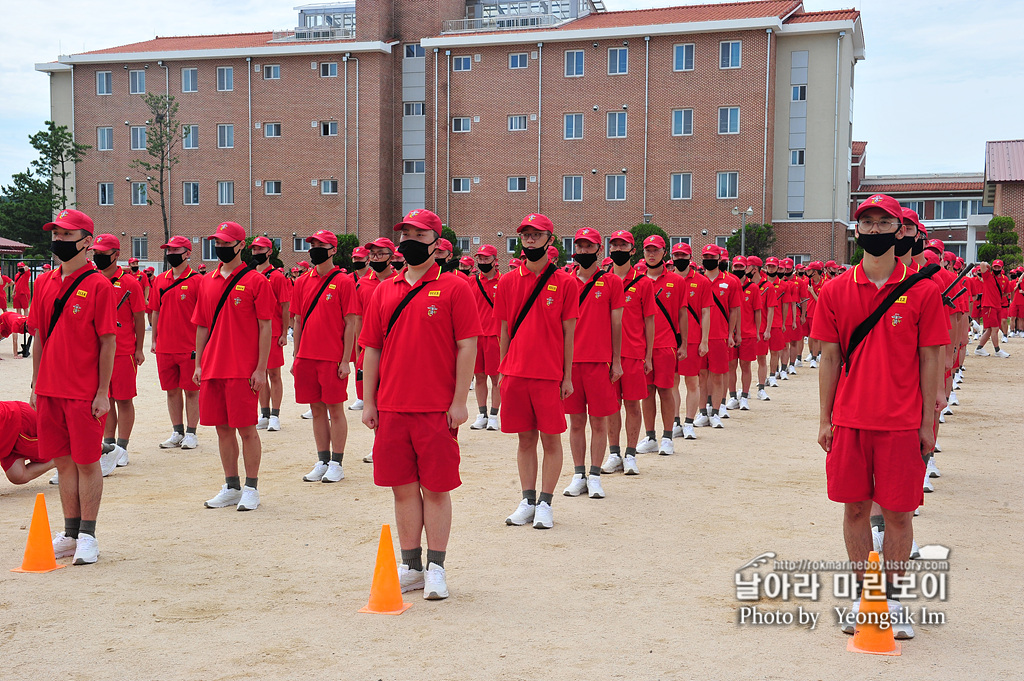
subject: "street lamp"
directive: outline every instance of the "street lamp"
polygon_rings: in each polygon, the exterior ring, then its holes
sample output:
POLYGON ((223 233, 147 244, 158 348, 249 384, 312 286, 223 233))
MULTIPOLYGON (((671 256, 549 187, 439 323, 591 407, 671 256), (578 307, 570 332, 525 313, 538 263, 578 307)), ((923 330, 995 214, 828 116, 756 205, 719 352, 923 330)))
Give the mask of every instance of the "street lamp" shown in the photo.
POLYGON ((749 207, 745 211, 741 211, 738 207, 734 207, 731 212, 735 216, 741 216, 741 256, 745 256, 745 231, 746 221, 748 217, 753 215, 753 208, 749 207))

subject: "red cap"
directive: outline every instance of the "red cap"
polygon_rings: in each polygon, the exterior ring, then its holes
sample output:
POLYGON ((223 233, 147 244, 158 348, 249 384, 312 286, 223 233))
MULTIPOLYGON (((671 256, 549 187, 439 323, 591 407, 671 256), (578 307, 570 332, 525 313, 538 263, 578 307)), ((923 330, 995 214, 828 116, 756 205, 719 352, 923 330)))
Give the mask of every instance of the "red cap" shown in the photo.
POLYGON ((839 267, 837 263, 833 260, 830 260, 826 262, 824 266, 827 268, 837 268, 839 267))
POLYGON ((42 265, 42 270, 47 271, 51 270, 52 266, 48 263, 42 265))
POLYGON ((152 274, 155 272, 155 267, 151 266, 150 266, 145 269, 145 270, 147 273, 152 274))
POLYGON ((394 244, 388 237, 380 237, 374 241, 367 243, 365 248, 376 247, 385 248, 391 251, 393 255, 397 252, 394 244))
POLYGON ((200 271, 205 271, 206 269, 206 264, 204 263, 200 263, 197 269, 200 271))
POLYGON ((120 240, 113 234, 106 233, 104 234, 96 235, 93 243, 92 250, 97 251, 120 250, 120 240))
POLYGON ((955 253, 949 251, 945 251, 942 255, 942 260, 945 262, 955 262, 956 258, 955 253))
POLYGON ((941 240, 937 239, 932 239, 927 242, 925 248, 928 249, 933 249, 940 253, 944 251, 944 244, 941 240))
POLYGON ((666 246, 665 241, 660 235, 654 234, 649 236, 645 239, 643 243, 643 247, 654 246, 654 247, 664 249, 666 246))
POLYGON ((724 247, 717 247, 719 251, 720 258, 724 259, 728 259, 729 257, 728 250, 724 247))
POLYGON ((765 259, 765 266, 774 265, 779 267, 780 262, 778 258, 773 256, 771 256, 765 259))
POLYGON ((601 267, 606 267, 610 266, 614 264, 614 261, 609 257, 607 257, 602 260, 601 267))
POLYGON ((541 231, 546 231, 553 234, 553 222, 543 214, 535 213, 526 216, 517 230, 518 234, 528 227, 532 227, 541 231))
POLYGON ((903 211, 897 200, 890 196, 882 194, 875 194, 864 201, 859 205, 855 212, 854 219, 858 219, 862 212, 871 208, 879 208, 891 216, 896 218, 902 221, 903 215, 903 211))
POLYGON ((404 226, 433 231, 440 236, 442 231, 442 223, 439 217, 431 211, 424 209, 416 209, 409 212, 404 219, 394 226, 395 231, 401 230, 404 226))
POLYGON ((176 248, 184 248, 191 252, 192 248, 192 241, 188 238, 180 235, 172 237, 166 244, 160 246, 161 249, 176 248))
POLYGON ((488 244, 484 244, 479 247, 475 255, 478 256, 482 256, 497 257, 497 250, 495 246, 488 244))
POLYGON ((139 263, 139 259, 135 257, 130 257, 128 260, 129 264, 137 264, 139 263))
POLYGON ((930 249, 926 249, 923 253, 927 264, 939 264, 940 261, 940 257, 938 252, 930 249))
POLYGON ((811 271, 823 271, 823 263, 820 261, 814 261, 808 264, 807 269, 811 271))
POLYGON ((312 268, 312 266, 310 262, 303 260, 304 261, 299 261, 297 264, 302 267, 306 269, 308 269, 312 268))
MULTIPOLYGON (((295 274, 297 274, 301 273, 302 269, 302 268, 297 265, 291 268, 291 272, 295 274)), ((206 266, 204 265, 200 265, 200 268, 204 268, 206 266)))
POLYGON ((1003 261, 998 259, 997 260, 993 260, 992 265, 994 267, 1003 267, 1004 265, 1003 261))
POLYGON ((733 258, 732 263, 734 269, 736 265, 740 265, 745 268, 747 263, 746 258, 742 256, 737 256, 733 258))
POLYGON ((19 267, 24 267, 26 266, 24 262, 18 262, 16 266, 19 267))
POLYGON ((960 257, 956 257, 955 264, 957 268, 961 268, 965 265, 965 261, 960 257))
POLYGON ((576 231, 574 238, 574 241, 588 241, 592 243, 600 245, 601 243, 601 237, 597 230, 588 227, 584 227, 576 231))
POLYGON ((451 242, 448 240, 443 238, 439 238, 437 242, 436 249, 443 251, 452 252, 453 250, 451 242))
POLYGON ((671 252, 673 255, 678 254, 683 254, 688 256, 692 256, 692 249, 690 244, 683 242, 679 242, 672 247, 671 252))
POLYGON ((747 256, 746 263, 749 266, 760 267, 764 266, 762 260, 757 256, 747 256))
POLYGON ((626 230, 614 230, 610 236, 610 240, 620 239, 625 241, 631 245, 635 245, 635 240, 633 235, 630 231, 626 230))
POLYGON ((244 241, 246 237, 246 233, 243 227, 237 223, 228 221, 219 224, 215 233, 209 236, 208 239, 217 239, 223 241, 244 241))
POLYGON ((519 267, 522 265, 522 261, 519 259, 515 258, 511 258, 508 263, 510 267, 519 267))
POLYGON ((351 254, 351 258, 368 258, 369 253, 367 249, 361 246, 356 246, 358 247, 353 248, 351 254))
POLYGON ((722 257, 718 247, 713 244, 708 244, 703 247, 702 252, 702 256, 709 256, 722 257))
POLYGON ((329 247, 337 247, 338 242, 336 234, 328 230, 322 230, 318 230, 312 235, 304 239, 308 243, 318 242, 325 244, 329 247))
POLYGON ((919 230, 927 232, 925 228, 921 222, 918 213, 908 208, 902 208, 903 218, 904 223, 908 220, 917 226, 919 230))
POLYGON ((273 244, 270 239, 264 236, 260 236, 251 241, 250 248, 258 247, 263 248, 273 248, 273 244))
POLYGON ((43 229, 48 231, 57 228, 73 230, 80 229, 85 231, 91 236, 94 232, 94 224, 92 219, 84 213, 80 211, 72 209, 64 209, 59 212, 56 218, 52 221, 43 225, 43 229))
POLYGON ((471 266, 474 265, 474 261, 472 257, 468 256, 462 256, 459 260, 459 264, 471 266))
POLYGON ((555 261, 559 258, 559 253, 558 248, 552 245, 548 247, 547 254, 549 261, 555 261))
POLYGON ((635 266, 638 273, 646 273, 647 269, 648 269, 645 261, 641 259, 635 266))
POLYGON ((792 269, 794 266, 794 261, 790 258, 786 257, 780 261, 779 265, 785 269, 792 269))

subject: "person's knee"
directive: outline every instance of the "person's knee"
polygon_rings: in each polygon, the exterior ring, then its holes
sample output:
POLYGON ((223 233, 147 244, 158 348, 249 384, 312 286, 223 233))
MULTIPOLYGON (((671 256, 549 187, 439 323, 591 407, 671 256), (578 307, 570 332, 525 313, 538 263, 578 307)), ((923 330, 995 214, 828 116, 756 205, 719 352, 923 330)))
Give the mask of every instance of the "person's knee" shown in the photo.
POLYGON ((519 449, 535 449, 538 443, 539 433, 536 429, 531 431, 518 433, 519 441, 519 449))
POLYGON ((869 516, 871 502, 869 501, 850 503, 845 504, 845 519, 849 522, 856 522, 869 516))
POLYGON ((23 464, 19 467, 17 465, 6 471, 6 477, 12 484, 19 485, 25 484, 31 480, 26 474, 23 464))

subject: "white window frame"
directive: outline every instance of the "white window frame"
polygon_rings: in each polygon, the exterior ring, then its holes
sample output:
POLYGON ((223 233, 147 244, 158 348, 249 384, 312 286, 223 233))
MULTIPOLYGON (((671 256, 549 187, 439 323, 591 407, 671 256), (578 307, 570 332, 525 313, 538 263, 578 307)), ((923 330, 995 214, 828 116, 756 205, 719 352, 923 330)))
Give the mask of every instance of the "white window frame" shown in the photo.
POLYGON ((425 174, 426 170, 425 159, 408 159, 403 161, 403 174, 425 174))
POLYGON ((311 249, 311 244, 304 239, 306 238, 299 236, 293 237, 293 252, 302 253, 307 252, 311 249))
POLYGON ((201 239, 202 249, 202 260, 208 262, 217 260, 216 251, 216 240, 212 239, 201 239))
POLYGON ((565 175, 563 178, 563 201, 568 202, 583 202, 583 175, 565 175), (570 181, 572 184, 570 188, 570 181))
POLYGON ((112 71, 96 71, 96 94, 99 96, 107 96, 112 95, 112 71))
POLYGON ((452 117, 452 133, 467 133, 471 132, 472 124, 472 117, 466 116, 452 117))
POLYGON ((280 64, 267 64, 263 66, 263 80, 278 80, 281 78, 280 71, 281 67, 280 64))
POLYGON ((404 54, 405 58, 421 58, 425 57, 425 49, 419 44, 414 43, 410 44, 406 44, 404 54))
POLYGON ((740 133, 740 107, 736 106, 729 106, 727 107, 719 107, 718 112, 718 135, 732 135, 740 133), (726 129, 724 132, 722 127, 723 121, 723 112, 726 112, 726 129), (732 129, 735 121, 735 131, 732 129), (735 120, 733 118, 733 112, 735 112, 735 120))
POLYGON ((263 124, 265 138, 281 138, 281 122, 271 122, 263 124))
POLYGON ((234 181, 227 181, 221 180, 217 182, 218 190, 218 205, 234 205, 234 181), (229 200, 225 200, 226 197, 229 200))
POLYGON ((195 124, 183 124, 182 149, 187 150, 199 149, 198 135, 199 126, 195 124))
POLYGON ((608 66, 607 75, 624 75, 628 74, 628 63, 629 59, 627 46, 622 46, 618 47, 612 47, 608 48, 607 68, 608 66), (625 65, 623 69, 624 70, 612 70, 613 64, 612 52, 616 52, 615 67, 618 69, 621 61, 622 61, 618 54, 621 52, 625 53, 625 65))
POLYGON ((626 201, 626 174, 609 174, 605 176, 606 182, 606 201, 626 201), (615 183, 614 197, 611 190, 613 180, 615 183), (619 185, 621 185, 621 197, 619 197, 619 185))
POLYGON ((147 140, 147 131, 146 126, 130 126, 130 149, 134 151, 146 150, 147 140))
POLYGON ((282 181, 278 180, 264 180, 263 182, 264 192, 265 196, 278 196, 282 195, 282 181))
POLYGON ((739 69, 742 65, 742 40, 736 40, 734 41, 721 41, 719 48, 719 68, 723 70, 730 69, 739 69), (727 45, 729 45, 729 56, 728 65, 723 65, 723 48, 727 45), (739 51, 736 63, 732 63, 732 45, 739 45, 739 51))
POLYGON ((338 136, 338 121, 335 120, 319 121, 320 136, 329 137, 338 136))
POLYGON ((471 71, 473 58, 468 55, 453 56, 452 67, 453 72, 462 72, 471 71))
POLYGON ((695 67, 695 43, 682 43, 673 45, 673 72, 682 72, 693 71, 695 67), (678 68, 678 62, 677 58, 680 48, 684 50, 683 59, 684 68, 678 68), (689 48, 689 68, 685 68, 686 60, 686 48, 689 48))
POLYGON ((516 131, 514 132, 525 131, 528 129, 528 116, 524 114, 508 115, 508 131, 516 131))
POLYGON ((797 167, 805 166, 805 149, 793 149, 791 150, 790 166, 797 167))
POLYGON ((514 254, 519 244, 519 237, 506 237, 506 252, 509 254, 514 254))
POLYGON ((144 70, 138 69, 129 71, 129 95, 138 95, 145 94, 146 90, 146 85, 145 81, 146 71, 144 70))
POLYGON ((336 195, 339 193, 338 188, 338 180, 334 179, 322 179, 320 182, 320 191, 321 195, 336 195))
POLYGON ((606 120, 606 134, 608 139, 619 139, 627 137, 628 129, 627 111, 612 111, 607 113, 606 120), (621 116, 624 123, 622 130, 622 134, 611 135, 612 129, 611 121, 613 116, 616 117, 616 121, 615 132, 618 133, 618 117, 621 116))
POLYGON ((233 66, 219 66, 217 69, 217 91, 224 92, 228 92, 233 91, 233 66))
POLYGON ((528 178, 524 176, 509 176, 507 179, 507 191, 511 193, 517 193, 526 192, 528 187, 528 178), (513 182, 515 182, 515 188, 513 188, 513 182))
POLYGON ((110 182, 100 182, 98 185, 98 205, 103 206, 114 206, 114 183, 110 182))
POLYGON ((472 178, 464 177, 459 177, 457 178, 452 178, 452 193, 471 193, 472 178))
POLYGON ((97 127, 97 151, 113 151, 113 127, 97 127), (107 142, 106 146, 103 142, 107 142))
POLYGON ((524 69, 528 68, 529 60, 529 55, 525 52, 520 53, 509 53, 509 69, 515 70, 516 69, 524 69))
POLYGON ((670 174, 670 200, 692 200, 692 192, 693 186, 692 177, 692 173, 688 172, 680 172, 670 174), (679 196, 676 196, 676 177, 680 178, 680 183, 679 188, 682 189, 682 178, 687 178, 688 184, 686 195, 683 195, 681 190, 679 196))
POLYGON ((146 182, 131 182, 131 190, 132 194, 131 203, 134 206, 143 206, 148 205, 148 187, 146 182))
POLYGON ((693 136, 693 126, 694 110, 691 108, 681 108, 672 110, 671 134, 675 137, 693 136), (679 114, 679 132, 677 132, 676 123, 677 114, 679 114), (687 133, 687 111, 689 114, 689 130, 687 133))
POLYGON ((670 249, 676 245, 680 243, 691 244, 691 237, 687 236, 670 236, 669 241, 669 245, 670 249))
POLYGON ((234 135, 233 124, 218 124, 217 127, 218 148, 223 149, 230 149, 234 148, 234 135))
POLYGON ((198 68, 194 67, 181 68, 181 93, 193 93, 198 92, 198 68), (191 88, 186 87, 191 84, 191 88))
POLYGON ((806 101, 807 97, 807 84, 801 85, 793 85, 791 91, 791 101, 798 102, 806 101))
POLYGON ((738 171, 719 171, 716 175, 716 199, 734 199, 738 198, 738 171), (727 183, 726 192, 725 196, 721 192, 723 177, 727 183), (735 187, 728 186, 732 183, 731 176, 735 176, 735 187), (729 193, 730 188, 735 190, 729 193))
POLYGON ((319 65, 320 78, 334 78, 338 77, 338 62, 322 62, 319 65))
POLYGON ((186 181, 182 183, 182 198, 183 204, 188 206, 199 205, 199 181, 186 181))
POLYGON ((425 102, 406 102, 404 105, 404 116, 411 117, 420 117, 425 115, 425 102))
POLYGON ((148 236, 142 236, 140 237, 132 237, 132 242, 131 246, 132 252, 132 257, 142 260, 148 260, 148 236))
POLYGON ((563 118, 563 139, 568 140, 578 140, 583 139, 584 117, 583 113, 566 113, 563 118), (569 122, 571 118, 573 121, 572 128, 573 136, 568 136, 569 122), (578 119, 578 125, 575 123, 578 119))
POLYGON ((583 77, 585 72, 585 54, 584 50, 566 50, 564 54, 564 69, 563 71, 564 77, 571 78, 583 77), (570 67, 569 62, 570 58, 570 54, 575 55, 573 59, 573 71, 576 71, 578 66, 578 73, 570 73, 570 67))

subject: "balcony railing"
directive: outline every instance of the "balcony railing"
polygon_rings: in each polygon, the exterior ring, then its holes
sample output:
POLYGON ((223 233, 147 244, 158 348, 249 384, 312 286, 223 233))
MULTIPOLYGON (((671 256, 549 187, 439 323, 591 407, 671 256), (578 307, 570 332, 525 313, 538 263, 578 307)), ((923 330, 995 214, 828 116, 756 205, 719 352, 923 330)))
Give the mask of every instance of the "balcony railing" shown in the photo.
POLYGON ((315 26, 317 27, 300 27, 289 30, 274 30, 272 42, 311 41, 321 41, 351 39, 355 37, 355 27, 348 27, 315 26))
POLYGON ((442 33, 454 33, 534 28, 557 25, 565 21, 567 17, 551 14, 526 14, 522 15, 505 15, 489 17, 445 20, 442 25, 442 33))

